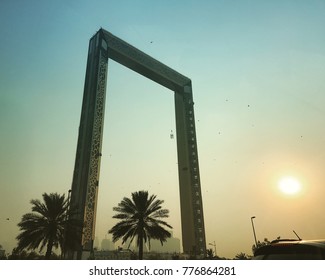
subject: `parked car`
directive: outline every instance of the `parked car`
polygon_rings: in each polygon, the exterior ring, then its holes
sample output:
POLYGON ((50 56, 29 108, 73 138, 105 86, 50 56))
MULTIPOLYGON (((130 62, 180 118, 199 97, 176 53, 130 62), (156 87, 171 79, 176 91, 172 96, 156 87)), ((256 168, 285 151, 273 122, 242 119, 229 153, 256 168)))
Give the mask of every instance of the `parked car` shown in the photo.
POLYGON ((325 240, 301 240, 283 239, 273 240, 270 244, 260 247, 255 250, 253 259, 256 260, 320 260, 325 259, 325 240))

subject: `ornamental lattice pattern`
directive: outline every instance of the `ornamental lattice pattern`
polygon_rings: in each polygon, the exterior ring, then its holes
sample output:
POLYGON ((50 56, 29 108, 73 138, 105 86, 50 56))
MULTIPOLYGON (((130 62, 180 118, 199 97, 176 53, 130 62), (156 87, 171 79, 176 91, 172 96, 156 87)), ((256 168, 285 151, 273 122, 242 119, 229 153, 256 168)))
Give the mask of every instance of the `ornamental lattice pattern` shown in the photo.
POLYGON ((99 61, 98 75, 98 79, 96 91, 96 103, 94 113, 94 123, 92 136, 91 149, 90 163, 89 168, 89 175, 88 179, 86 200, 85 204, 84 223, 84 229, 83 234, 82 245, 85 247, 91 246, 91 241, 94 239, 96 212, 97 194, 98 190, 100 165, 101 147, 102 136, 104 117, 105 95, 106 87, 107 65, 107 58, 102 52, 104 51, 101 50, 99 61))

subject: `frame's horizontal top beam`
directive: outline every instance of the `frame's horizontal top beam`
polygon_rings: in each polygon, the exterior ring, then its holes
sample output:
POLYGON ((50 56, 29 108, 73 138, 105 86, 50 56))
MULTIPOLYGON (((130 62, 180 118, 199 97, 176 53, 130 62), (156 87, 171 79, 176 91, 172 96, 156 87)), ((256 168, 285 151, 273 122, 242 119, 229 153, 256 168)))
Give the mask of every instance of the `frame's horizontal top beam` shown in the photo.
POLYGON ((191 82, 189 78, 186 77, 174 70, 148 55, 103 29, 102 28, 100 31, 103 32, 104 38, 108 45, 108 56, 112 59, 121 64, 150 79, 174 91, 178 91, 183 88, 191 82))

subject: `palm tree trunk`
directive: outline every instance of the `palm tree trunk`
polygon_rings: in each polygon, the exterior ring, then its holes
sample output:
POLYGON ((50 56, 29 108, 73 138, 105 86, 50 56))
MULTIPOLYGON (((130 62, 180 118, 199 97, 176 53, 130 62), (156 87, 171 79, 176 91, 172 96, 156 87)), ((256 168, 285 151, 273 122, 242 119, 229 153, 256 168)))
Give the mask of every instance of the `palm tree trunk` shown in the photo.
POLYGON ((139 236, 139 260, 142 260, 143 258, 143 238, 141 233, 139 236))
POLYGON ((49 260, 51 256, 53 244, 53 240, 51 237, 49 241, 48 241, 46 254, 45 257, 46 260, 49 260))
POLYGON ((142 260, 143 258, 143 237, 144 223, 142 217, 139 222, 138 241, 139 239, 139 260, 142 260))

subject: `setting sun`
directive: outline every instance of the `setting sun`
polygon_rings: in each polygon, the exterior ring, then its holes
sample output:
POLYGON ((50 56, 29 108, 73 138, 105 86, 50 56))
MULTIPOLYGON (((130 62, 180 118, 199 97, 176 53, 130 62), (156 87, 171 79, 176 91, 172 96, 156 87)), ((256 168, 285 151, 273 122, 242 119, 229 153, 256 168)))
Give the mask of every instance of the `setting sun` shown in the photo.
POLYGON ((301 184, 296 178, 290 177, 283 177, 279 182, 278 186, 281 191, 285 194, 289 195, 293 195, 299 193, 301 189, 301 184))

